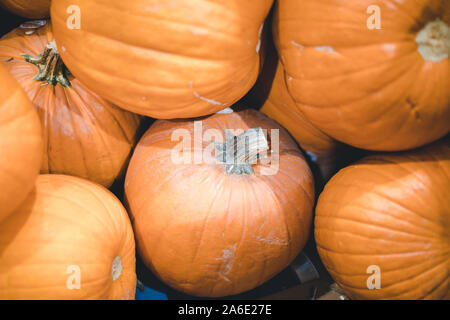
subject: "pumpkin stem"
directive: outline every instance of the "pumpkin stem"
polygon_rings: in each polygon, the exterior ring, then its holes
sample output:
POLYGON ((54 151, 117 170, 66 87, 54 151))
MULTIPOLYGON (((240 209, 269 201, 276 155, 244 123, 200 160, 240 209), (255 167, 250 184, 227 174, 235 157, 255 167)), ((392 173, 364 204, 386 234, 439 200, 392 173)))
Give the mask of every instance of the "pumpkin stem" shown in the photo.
POLYGON ((268 150, 269 148, 266 136, 261 128, 255 128, 247 130, 238 136, 236 136, 228 130, 225 131, 226 135, 225 143, 216 143, 216 156, 219 162, 224 163, 227 174, 235 174, 239 175, 246 174, 254 174, 252 164, 255 164, 260 157, 261 153, 268 150))
POLYGON ((36 57, 28 55, 22 55, 26 61, 35 65, 38 67, 39 71, 38 75, 33 79, 37 81, 42 81, 52 85, 60 84, 65 87, 70 87, 71 85, 68 79, 70 73, 60 57, 59 53, 57 49, 55 41, 54 40, 48 43, 43 53, 36 57))
POLYGON ((416 37, 416 41, 418 45, 418 50, 426 62, 427 61, 440 62, 440 61, 449 57, 450 53, 450 28, 443 20, 437 19, 425 25, 423 29, 419 31, 416 37))

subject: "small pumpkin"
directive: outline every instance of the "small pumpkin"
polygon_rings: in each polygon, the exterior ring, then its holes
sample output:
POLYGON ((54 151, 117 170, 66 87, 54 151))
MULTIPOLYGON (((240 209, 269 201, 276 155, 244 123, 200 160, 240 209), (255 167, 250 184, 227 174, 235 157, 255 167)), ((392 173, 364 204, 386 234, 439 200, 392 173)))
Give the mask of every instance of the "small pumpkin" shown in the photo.
POLYGON ((37 19, 46 18, 50 16, 50 8, 51 0, 0 0, 0 6, 15 14, 26 18, 37 19))
POLYGON ((450 160, 450 150, 449 141, 445 141, 417 150, 400 153, 372 155, 342 170, 329 181, 319 198, 316 210, 315 227, 315 237, 319 253, 325 266, 335 280, 348 296, 354 299, 450 299, 450 160))
POLYGON ((41 175, 36 180, 35 189, 16 211, 0 224, 0 299, 40 299, 134 299, 136 285, 135 262, 135 246, 132 228, 126 212, 119 200, 103 187, 93 183, 76 177, 60 175, 41 175))
POLYGON ((135 142, 140 122, 140 117, 114 106, 87 88, 76 78, 71 75, 60 58, 58 49, 54 41, 50 22, 44 20, 30 23, 26 29, 18 28, 5 35, 0 41, 0 61, 24 88, 39 114, 43 126, 44 152, 41 173, 55 173, 79 176, 109 187, 123 171, 135 142))
POLYGON ((248 92, 258 76, 259 62, 260 36, 263 22, 274 0, 230 0, 221 2, 202 0, 193 1, 189 0, 138 0, 131 3, 121 0, 92 1, 88 0, 53 0, 51 10, 57 44, 62 48, 61 55, 64 61, 73 74, 89 88, 108 100, 127 110, 148 116, 165 119, 194 117, 208 115, 230 106, 248 92), (67 14, 67 8, 75 3, 79 7, 81 20, 67 14), (74 24, 68 28, 67 21, 74 24), (81 22, 78 29, 75 22, 81 22))
POLYGON ((403 150, 419 147, 445 136, 450 131, 450 57, 450 2, 446 0, 420 1, 412 0, 397 1, 383 0, 351 0, 347 1, 333 0, 322 1, 312 0, 285 0, 279 2, 275 13, 274 32, 276 45, 286 72, 285 79, 290 93, 298 106, 312 123, 328 135, 342 142, 364 149, 388 151, 403 150))
POLYGON ((32 189, 36 178, 38 176, 43 152, 41 132, 41 126, 37 114, 27 96, 15 79, 9 74, 5 68, 0 65, 0 176, 0 221, 16 209, 32 189))
POLYGON ((308 237, 314 201, 314 183, 311 172, 302 154, 289 134, 275 122, 254 109, 245 111, 217 114, 204 118, 199 122, 158 120, 149 129, 138 144, 130 162, 125 181, 125 195, 133 221, 138 249, 143 261, 158 277, 177 290, 196 296, 217 297, 236 294, 252 289, 268 280, 290 264, 304 246, 308 237), (255 134, 249 137, 247 153, 242 153, 240 139, 251 132, 255 134), (262 153, 264 141, 271 144, 272 153, 262 153), (260 132, 268 129, 266 140, 254 132, 260 132), (255 136, 260 148, 258 152, 253 149, 255 136), (224 155, 229 156, 228 150, 234 150, 229 162, 224 155), (279 141, 279 151, 274 147, 279 141))

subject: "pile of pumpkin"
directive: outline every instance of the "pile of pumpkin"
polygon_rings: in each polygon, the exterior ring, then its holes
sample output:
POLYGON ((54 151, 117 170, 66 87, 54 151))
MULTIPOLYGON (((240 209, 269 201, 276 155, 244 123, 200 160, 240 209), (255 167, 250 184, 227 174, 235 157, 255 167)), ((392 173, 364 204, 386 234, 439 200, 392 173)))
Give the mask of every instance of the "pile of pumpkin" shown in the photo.
MULTIPOLYGON (((313 230, 318 251, 331 276, 351 299, 450 299, 450 149, 447 137, 450 127, 450 2, 446 0, 265 0, 206 1, 202 0, 0 0, 1 7, 33 20, 9 32, 0 41, 0 299, 134 299, 136 249, 148 268, 169 286, 188 294, 205 297, 219 297, 241 293, 264 283, 292 263, 313 230), (180 140, 173 140, 173 132, 195 133, 194 120, 200 120, 203 128, 225 130, 277 129, 279 144, 277 170, 267 175, 267 162, 245 163, 246 167, 227 165, 220 161, 173 163, 172 155, 180 140), (367 156, 342 168, 339 161, 354 147, 367 150, 367 156), (379 284, 375 289, 368 280, 374 267, 379 273, 379 284), (113 183, 125 192, 119 199, 108 189, 113 183), (149 117, 156 119, 143 136, 139 137, 149 117), (370 19, 380 19, 381 28, 369 28, 370 19), (321 169, 313 176, 311 166, 321 169), (367 8, 375 6, 373 18, 367 8), (327 183, 319 196, 320 183, 327 183)), ((202 139, 183 144, 182 151, 191 159, 201 155, 209 142, 202 139)), ((225 145, 236 139, 221 139, 225 145)))

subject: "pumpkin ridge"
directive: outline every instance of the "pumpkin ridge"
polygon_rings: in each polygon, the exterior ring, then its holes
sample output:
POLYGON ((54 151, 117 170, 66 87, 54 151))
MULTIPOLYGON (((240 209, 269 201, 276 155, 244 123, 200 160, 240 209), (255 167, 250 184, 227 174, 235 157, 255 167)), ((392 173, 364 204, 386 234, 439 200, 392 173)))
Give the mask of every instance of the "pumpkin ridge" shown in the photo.
MULTIPOLYGON (((367 221, 360 220, 356 220, 351 218, 336 216, 323 216, 322 219, 328 219, 339 220, 352 223, 366 225, 367 221)), ((384 229, 396 233, 405 234, 403 235, 411 236, 411 232, 403 231, 400 229, 394 229, 389 226, 385 225, 377 224, 372 221, 370 221, 374 228, 384 229)), ((347 203, 347 207, 356 207, 365 211, 375 212, 374 209, 365 208, 361 206, 352 205, 347 203)), ((385 215, 392 219, 404 222, 406 221, 393 216, 387 215, 385 212, 377 211, 378 214, 385 215)), ((420 235, 414 235, 429 240, 435 240, 434 236, 420 235)), ((419 230, 424 230, 427 228, 422 228, 417 226, 413 224, 408 221, 407 222, 414 228, 418 227, 419 230)), ((384 239, 384 240, 396 242, 415 242, 413 241, 401 241, 390 239, 384 239)), ((331 200, 329 203, 333 203, 331 200)), ((421 243, 418 240, 417 243, 421 243)))

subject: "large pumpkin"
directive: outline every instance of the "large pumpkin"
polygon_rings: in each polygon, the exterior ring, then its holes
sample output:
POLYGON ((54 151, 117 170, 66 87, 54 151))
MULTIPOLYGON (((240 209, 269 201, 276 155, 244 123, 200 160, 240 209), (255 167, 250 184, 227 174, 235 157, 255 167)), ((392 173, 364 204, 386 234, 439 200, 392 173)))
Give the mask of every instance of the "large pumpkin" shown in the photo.
POLYGON ((339 152, 343 147, 340 143, 331 138, 316 127, 306 118, 302 112, 296 105, 287 89, 282 65, 278 64, 268 98, 264 103, 260 111, 276 121, 286 128, 298 143, 308 154, 313 162, 317 163, 324 179, 327 180, 333 173, 337 167, 339 152))
POLYGON ((43 127, 45 151, 41 169, 41 173, 56 173, 73 175, 88 179, 106 186, 110 186, 122 171, 127 162, 131 150, 136 141, 136 136, 140 121, 138 116, 118 108, 103 99, 91 91, 69 73, 59 56, 58 50, 54 42, 50 23, 48 22, 43 26, 36 25, 36 29, 24 28, 18 28, 3 37, 0 41, 0 60, 23 87, 32 101, 40 116, 43 127))
POLYGON ((12 212, 26 197, 33 187, 34 181, 39 173, 43 150, 42 147, 41 126, 36 112, 24 91, 11 75, 0 64, 0 183, 0 221, 12 212))
POLYGON ((374 150, 403 150, 427 144, 447 134, 450 129, 450 69, 450 1, 446 0, 350 0, 346 1, 334 0, 284 0, 279 2, 275 15, 274 30, 276 44, 286 73, 285 78, 290 92, 296 103, 311 122, 328 135, 353 146, 374 150))
POLYGON ((316 210, 315 235, 319 253, 325 266, 342 289, 353 299, 450 299, 450 147, 448 141, 429 146, 420 150, 395 154, 373 155, 342 170, 331 179, 320 196, 316 210))
MULTIPOLYGON (((156 121, 139 142, 132 157, 125 181, 125 193, 133 221, 139 252, 147 266, 160 278, 174 288, 192 295, 215 297, 236 294, 249 290, 268 280, 288 265, 303 247, 308 237, 314 199, 314 184, 311 172, 300 151, 288 133, 277 124, 254 109, 215 115, 203 119, 195 124, 191 121, 156 121), (230 147, 240 144, 233 134, 226 135, 224 130, 233 130, 240 137, 251 132, 262 132, 257 128, 268 129, 268 138, 259 141, 260 151, 269 139, 273 153, 261 154, 257 163, 242 161, 240 165, 234 165, 232 159, 225 164, 222 152, 209 152, 215 148, 230 147), (275 156, 277 139, 279 143, 279 162, 275 156), (210 143, 213 136, 216 146, 210 143)), ((254 149, 249 147, 248 159, 255 159, 254 149)), ((237 155, 242 155, 240 147, 234 149, 237 155)), ((253 140, 249 137, 249 145, 253 145, 253 140)))
POLYGON ((49 17, 50 13, 50 6, 51 0, 0 0, 0 6, 4 8, 17 15, 33 19, 45 18, 49 17))
POLYGON ((211 114, 233 104, 248 92, 258 76, 259 64, 260 34, 264 20, 274 0, 229 0, 225 1, 189 0, 139 0, 135 1, 111 0, 56 0, 52 1, 51 14, 54 25, 57 44, 62 49, 61 56, 73 74, 96 93, 125 109, 156 118, 184 118, 211 114), (71 15, 67 13, 67 8, 77 8, 71 15))
POLYGON ((135 246, 133 233, 129 219, 125 210, 118 199, 101 186, 79 178, 61 175, 40 175, 36 182, 35 189, 17 210, 0 224, 0 299, 134 299, 136 285, 135 262, 135 246))

